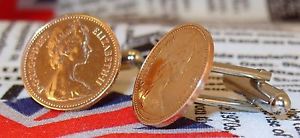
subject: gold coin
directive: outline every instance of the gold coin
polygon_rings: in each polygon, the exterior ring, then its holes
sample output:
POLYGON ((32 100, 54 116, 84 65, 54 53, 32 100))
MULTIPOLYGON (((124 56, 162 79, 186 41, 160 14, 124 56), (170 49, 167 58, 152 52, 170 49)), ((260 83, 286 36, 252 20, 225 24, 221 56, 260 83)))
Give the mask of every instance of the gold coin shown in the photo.
POLYGON ((30 40, 27 45, 23 56, 21 68, 22 68, 22 77, 26 89, 35 101, 48 108, 59 110, 76 110, 90 107, 110 92, 108 89, 114 81, 120 69, 121 56, 119 44, 110 27, 100 20, 91 16, 80 14, 70 14, 58 18, 51 21, 39 29, 30 40))
POLYGON ((213 42, 210 34, 201 26, 192 24, 185 24, 177 27, 169 32, 157 43, 148 56, 143 64, 135 82, 133 96, 133 105, 136 116, 143 124, 158 127, 162 127, 170 124, 183 115, 186 111, 188 105, 193 103, 193 99, 199 95, 200 90, 196 88, 203 88, 205 82, 212 67, 213 57, 213 42))

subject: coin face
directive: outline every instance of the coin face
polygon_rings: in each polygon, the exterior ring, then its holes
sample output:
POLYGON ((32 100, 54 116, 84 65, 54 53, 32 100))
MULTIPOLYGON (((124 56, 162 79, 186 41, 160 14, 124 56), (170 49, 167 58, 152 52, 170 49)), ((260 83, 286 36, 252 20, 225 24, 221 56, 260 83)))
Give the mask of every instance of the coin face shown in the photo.
POLYGON ((23 56, 22 63, 22 79, 27 90, 34 100, 48 108, 59 110, 76 110, 89 107, 98 101, 108 93, 108 88, 111 86, 119 71, 121 59, 119 45, 110 27, 100 20, 91 16, 79 14, 70 14, 58 18, 51 21, 39 29, 34 35, 28 43, 23 56))
POLYGON ((196 98, 201 90, 196 88, 203 88, 204 83, 207 78, 212 66, 213 56, 213 42, 210 34, 201 26, 192 24, 185 24, 177 27, 165 35, 153 48, 143 64, 135 82, 133 96, 133 105, 136 116, 143 124, 158 127, 162 127, 168 125, 173 122, 185 112, 187 106, 193 102, 193 98, 196 98))

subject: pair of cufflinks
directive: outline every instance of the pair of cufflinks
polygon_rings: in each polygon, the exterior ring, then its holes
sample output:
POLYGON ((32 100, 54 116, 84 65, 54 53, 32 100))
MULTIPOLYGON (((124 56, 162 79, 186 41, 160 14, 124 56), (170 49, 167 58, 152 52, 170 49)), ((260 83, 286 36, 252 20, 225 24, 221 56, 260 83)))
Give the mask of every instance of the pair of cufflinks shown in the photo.
POLYGON ((163 127, 170 124, 180 117, 184 115, 188 107, 196 101, 208 105, 228 107, 248 111, 255 111, 259 108, 273 114, 285 114, 290 109, 291 103, 287 94, 283 91, 272 86, 265 82, 270 80, 271 76, 270 72, 260 69, 254 69, 226 64, 213 62, 214 50, 213 40, 209 32, 201 26, 196 24, 184 24, 176 27, 163 36, 155 45, 145 60, 140 55, 137 51, 129 50, 122 56, 118 41, 110 27, 100 19, 86 15, 80 14, 68 14, 55 19, 44 25, 36 32, 28 43, 25 49, 22 60, 22 78, 26 89, 33 99, 45 107, 56 110, 78 110, 85 109, 95 104, 110 92, 110 88, 117 77, 122 63, 128 65, 135 65, 141 68, 137 76, 134 86, 132 102, 135 113, 140 122, 146 125, 158 127, 163 127), (203 94, 203 88, 211 71, 222 74, 225 86, 245 96, 249 101, 243 101, 219 97, 210 96, 203 94))

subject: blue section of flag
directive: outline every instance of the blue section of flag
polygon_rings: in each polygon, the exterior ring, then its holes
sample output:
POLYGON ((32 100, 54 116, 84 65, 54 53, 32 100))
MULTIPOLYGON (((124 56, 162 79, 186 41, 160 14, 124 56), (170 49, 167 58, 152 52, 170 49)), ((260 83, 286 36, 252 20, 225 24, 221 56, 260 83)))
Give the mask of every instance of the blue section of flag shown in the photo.
MULTIPOLYGON (((31 98, 25 98, 23 99, 18 99, 15 101, 5 101, 4 103, 6 104, 15 110, 23 114, 24 115, 29 116, 37 112, 44 107, 42 106, 36 102, 31 98)), ((108 106, 124 102, 129 101, 131 100, 131 96, 121 94, 116 92, 113 92, 111 93, 102 99, 96 104, 93 107, 89 108, 91 110, 96 108, 108 106)))
POLYGON ((15 110, 23 114, 24 115, 29 116, 37 112, 43 108, 42 106, 37 103, 31 98, 26 98, 22 99, 19 99, 13 102, 11 101, 5 101, 4 103, 6 104, 15 110))
POLYGON ((102 99, 96 104, 90 108, 90 110, 93 109, 101 107, 109 106, 111 105, 120 103, 129 101, 131 100, 131 96, 127 95, 124 95, 116 92, 112 92, 106 96, 102 99))

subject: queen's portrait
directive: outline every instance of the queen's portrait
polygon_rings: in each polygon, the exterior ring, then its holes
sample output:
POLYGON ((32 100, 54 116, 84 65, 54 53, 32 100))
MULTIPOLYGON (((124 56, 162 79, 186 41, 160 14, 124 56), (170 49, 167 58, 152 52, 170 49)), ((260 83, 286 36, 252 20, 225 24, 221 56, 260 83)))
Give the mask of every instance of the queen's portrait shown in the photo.
POLYGON ((51 68, 52 72, 49 76, 49 81, 45 88, 46 91, 45 96, 50 100, 57 101, 76 100, 80 98, 86 97, 89 93, 90 87, 84 80, 80 79, 80 75, 78 73, 78 68, 86 64, 92 51, 92 49, 89 43, 89 29, 78 20, 74 20, 63 27, 57 27, 53 29, 48 40, 45 44, 48 51, 49 61, 48 63, 51 68))

